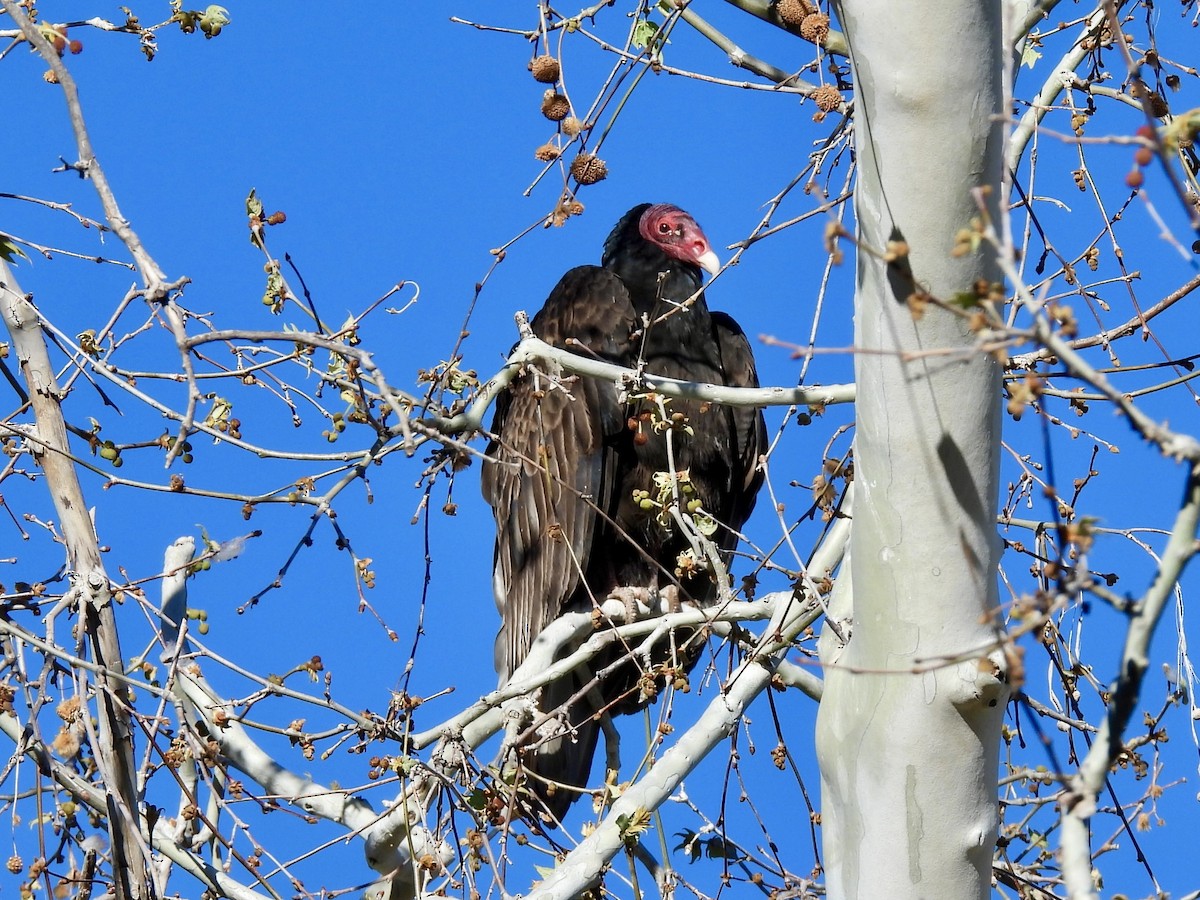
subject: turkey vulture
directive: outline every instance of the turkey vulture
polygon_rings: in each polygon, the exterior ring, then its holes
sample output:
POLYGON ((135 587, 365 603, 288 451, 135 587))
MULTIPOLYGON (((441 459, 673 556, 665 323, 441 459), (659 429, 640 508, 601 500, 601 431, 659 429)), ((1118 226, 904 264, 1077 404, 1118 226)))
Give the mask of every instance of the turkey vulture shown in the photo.
MULTIPOLYGON (((709 570, 684 556, 693 546, 667 508, 673 495, 680 497, 680 513, 699 520, 728 559, 763 478, 756 465, 766 446, 762 412, 688 399, 623 398, 620 386, 591 378, 553 376, 544 365, 540 373, 525 371, 498 400, 481 486, 497 522, 493 586, 503 624, 496 641, 495 662, 502 686, 525 658, 535 637, 562 612, 590 610, 611 596, 646 600, 659 595, 704 604, 712 601, 717 591, 709 570), (677 495, 670 486, 671 471, 680 481, 677 495)), ((679 379, 736 386, 758 386, 749 341, 731 317, 708 309, 701 294, 690 306, 679 306, 701 289, 701 268, 715 274, 719 262, 693 217, 675 206, 642 204, 625 213, 605 242, 600 266, 580 266, 565 273, 532 323, 533 332, 549 344, 624 366, 679 379)), ((700 638, 678 633, 649 663, 632 658, 563 709, 595 679, 594 674, 629 652, 623 645, 542 689, 538 709, 558 716, 551 738, 543 727, 521 752, 528 788, 560 819, 586 784, 597 741, 600 714, 631 712, 643 707, 666 677, 685 674, 699 656, 700 638)))

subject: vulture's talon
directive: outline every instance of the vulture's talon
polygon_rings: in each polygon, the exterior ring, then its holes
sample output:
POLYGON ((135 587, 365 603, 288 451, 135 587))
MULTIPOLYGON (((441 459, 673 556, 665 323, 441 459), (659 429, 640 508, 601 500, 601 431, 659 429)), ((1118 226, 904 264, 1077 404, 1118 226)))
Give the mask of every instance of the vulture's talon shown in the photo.
POLYGON ((653 610, 650 604, 651 594, 648 588, 626 586, 615 588, 609 595, 609 599, 615 599, 622 603, 625 609, 625 620, 628 624, 653 615, 653 610))
POLYGON ((669 585, 659 590, 660 597, 665 601, 668 613, 677 613, 682 611, 683 607, 683 600, 679 588, 675 585, 669 585))

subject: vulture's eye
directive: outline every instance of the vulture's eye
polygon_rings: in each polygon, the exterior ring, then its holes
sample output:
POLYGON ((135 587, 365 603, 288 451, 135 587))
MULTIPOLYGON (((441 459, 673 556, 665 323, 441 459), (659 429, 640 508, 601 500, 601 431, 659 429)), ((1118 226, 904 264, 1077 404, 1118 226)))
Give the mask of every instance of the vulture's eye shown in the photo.
POLYGON ((671 230, 670 224, 664 221, 659 223, 659 232, 664 235, 670 234, 671 230))

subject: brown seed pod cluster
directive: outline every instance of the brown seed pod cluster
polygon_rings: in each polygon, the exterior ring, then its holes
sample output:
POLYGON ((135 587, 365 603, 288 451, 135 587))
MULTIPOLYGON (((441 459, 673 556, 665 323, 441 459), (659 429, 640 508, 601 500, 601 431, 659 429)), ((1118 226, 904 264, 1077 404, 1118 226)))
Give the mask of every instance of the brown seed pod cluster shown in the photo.
POLYGON ((529 64, 529 68, 535 80, 542 83, 553 84, 557 82, 561 74, 561 68, 557 59, 553 55, 546 54, 534 58, 529 64))
POLYGON ((571 217, 582 214, 584 210, 584 205, 574 199, 571 195, 567 194, 560 199, 550 218, 550 224, 556 227, 560 227, 571 217))
POLYGON ((780 19, 785 25, 795 28, 800 27, 804 19, 815 11, 813 5, 805 0, 778 0, 775 8, 780 19))
POLYGON ((596 183, 607 177, 607 167, 604 161, 592 154, 580 153, 572 162, 570 168, 570 174, 577 180, 580 185, 588 185, 596 183))
POLYGON ((570 112, 570 104, 568 98, 551 88, 545 92, 541 106, 541 112, 548 120, 557 122, 566 118, 570 112))
POLYGON ((1134 82, 1130 90, 1132 96, 1142 102, 1146 110, 1155 118, 1163 118, 1170 114, 1169 106, 1162 95, 1146 86, 1144 82, 1138 81, 1134 82))
POLYGON ((1098 28, 1094 29, 1081 41, 1080 46, 1085 50, 1090 52, 1100 47, 1107 47, 1111 46, 1114 40, 1114 33, 1110 22, 1106 18, 1098 28))
POLYGON ((830 112, 837 109, 842 103, 844 98, 840 91, 833 86, 827 84, 819 87, 812 93, 812 98, 820 110, 824 112, 830 112))
POLYGON ((800 24, 800 34, 802 38, 820 46, 824 44, 830 30, 830 19, 828 15, 819 12, 815 12, 805 17, 800 24))
POLYGON ((77 55, 83 51, 83 43, 76 39, 69 39, 68 26, 64 25, 57 25, 52 27, 42 27, 42 34, 51 44, 57 55, 61 57, 69 50, 70 54, 77 55))
POLYGON ((549 162, 558 158, 561 154, 561 150, 552 143, 546 143, 536 148, 534 153, 535 159, 545 162, 549 162))

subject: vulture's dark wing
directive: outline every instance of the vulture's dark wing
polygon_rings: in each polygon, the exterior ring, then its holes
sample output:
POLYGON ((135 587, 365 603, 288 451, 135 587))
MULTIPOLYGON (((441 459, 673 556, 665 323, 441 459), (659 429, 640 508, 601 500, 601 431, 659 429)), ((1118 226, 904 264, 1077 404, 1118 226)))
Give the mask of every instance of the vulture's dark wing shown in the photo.
MULTIPOLYGON (((484 496, 493 509, 497 526, 493 579, 494 592, 503 623, 495 645, 496 667, 502 686, 525 659, 536 636, 567 608, 590 608, 590 586, 585 578, 603 521, 614 510, 620 483, 620 446, 630 440, 615 385, 590 378, 562 378, 546 364, 541 372, 525 372, 498 401, 482 482, 484 496)), ((565 274, 531 324, 534 333, 550 344, 627 365, 635 314, 624 284, 605 268, 584 266, 565 274)), ((596 690, 570 707, 565 729, 537 743, 524 760, 531 787, 553 816, 561 818, 577 795, 574 791, 553 789, 553 783, 582 788, 587 782, 600 726, 595 716, 604 704, 596 690)), ((584 667, 543 687, 538 707, 546 713, 561 709, 592 676, 584 667)))
MULTIPOLYGON (((533 640, 565 607, 582 584, 598 524, 597 507, 606 511, 613 505, 615 455, 610 445, 625 429, 624 413, 613 384, 587 378, 558 379, 553 372, 524 373, 500 399, 492 428, 494 436, 482 477, 483 494, 495 512, 497 535, 494 563, 494 588, 503 623, 496 645, 496 667, 502 684, 525 658, 533 640)), ((564 275, 531 325, 536 335, 554 346, 565 347, 571 338, 598 356, 624 364, 635 316, 625 287, 617 277, 601 267, 583 266, 564 275)))
MULTIPOLYGON (((730 407, 733 436, 731 443, 734 471, 742 475, 741 484, 734 483, 727 522, 733 528, 740 529, 753 510, 757 494, 763 479, 763 473, 758 467, 758 458, 768 450, 765 422, 761 409, 747 407, 730 407)), ((714 333, 717 338, 727 385, 737 387, 760 387, 749 340, 735 320, 725 313, 714 311, 711 315, 714 333)), ((722 531, 720 541, 723 550, 732 551, 738 542, 736 536, 727 531, 722 531)))

